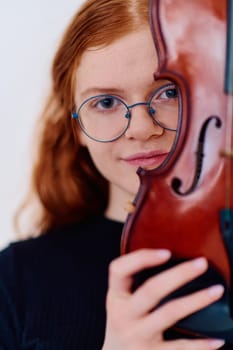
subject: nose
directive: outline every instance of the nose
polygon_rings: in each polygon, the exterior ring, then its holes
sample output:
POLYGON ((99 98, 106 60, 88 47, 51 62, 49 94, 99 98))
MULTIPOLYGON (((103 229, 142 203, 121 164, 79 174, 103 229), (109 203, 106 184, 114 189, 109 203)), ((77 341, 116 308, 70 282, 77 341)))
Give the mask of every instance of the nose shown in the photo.
POLYGON ((164 131, 164 128, 163 128, 158 124, 154 120, 150 114, 148 110, 148 106, 144 106, 140 104, 136 104, 138 105, 133 105, 130 109, 130 122, 128 128, 125 133, 125 137, 129 139, 136 139, 140 140, 145 141, 151 138, 151 137, 155 137, 157 138, 163 135, 164 131))

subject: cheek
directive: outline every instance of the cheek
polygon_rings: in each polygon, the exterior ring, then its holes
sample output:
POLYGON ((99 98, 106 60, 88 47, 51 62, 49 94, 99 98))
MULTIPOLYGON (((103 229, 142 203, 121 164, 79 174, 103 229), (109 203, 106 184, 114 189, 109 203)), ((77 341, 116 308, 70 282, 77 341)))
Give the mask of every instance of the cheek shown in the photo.
POLYGON ((103 175, 105 174, 106 170, 112 169, 112 165, 113 159, 111 148, 110 149, 109 144, 100 143, 96 142, 91 142, 84 137, 83 136, 82 141, 80 137, 80 141, 81 141, 83 146, 87 147, 88 150, 93 162, 98 170, 103 175))
POLYGON ((87 137, 80 129, 79 127, 79 130, 75 131, 78 133, 78 138, 81 145, 88 148, 87 144, 88 146, 88 142, 87 137))
POLYGON ((172 149, 173 145, 175 145, 176 138, 176 134, 174 131, 173 133, 170 137, 170 151, 172 149))
POLYGON ((136 172, 136 167, 135 169, 126 165, 120 161, 118 156, 119 152, 115 147, 115 145, 110 143, 99 143, 93 142, 93 143, 86 139, 86 146, 88 149, 93 162, 98 170, 101 174, 110 184, 115 189, 114 192, 115 194, 116 189, 125 195, 135 196, 138 190, 139 186, 139 178, 136 172))
POLYGON ((166 136, 163 141, 164 143, 164 145, 168 151, 171 150, 174 143, 175 142, 176 132, 171 131, 167 131, 166 134, 166 136))

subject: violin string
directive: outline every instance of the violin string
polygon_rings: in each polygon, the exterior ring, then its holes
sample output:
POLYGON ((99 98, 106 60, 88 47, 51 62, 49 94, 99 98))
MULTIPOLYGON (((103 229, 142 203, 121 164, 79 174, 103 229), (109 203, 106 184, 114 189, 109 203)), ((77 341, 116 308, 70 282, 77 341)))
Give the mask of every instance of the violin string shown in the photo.
POLYGON ((231 208, 231 183, 232 169, 231 171, 233 158, 232 153, 233 153, 232 142, 232 128, 233 120, 232 122, 233 116, 233 95, 229 95, 228 97, 227 110, 227 119, 226 128, 227 126, 226 135, 226 158, 225 158, 227 163, 226 166, 226 197, 225 195, 226 201, 226 208, 229 209, 231 208))

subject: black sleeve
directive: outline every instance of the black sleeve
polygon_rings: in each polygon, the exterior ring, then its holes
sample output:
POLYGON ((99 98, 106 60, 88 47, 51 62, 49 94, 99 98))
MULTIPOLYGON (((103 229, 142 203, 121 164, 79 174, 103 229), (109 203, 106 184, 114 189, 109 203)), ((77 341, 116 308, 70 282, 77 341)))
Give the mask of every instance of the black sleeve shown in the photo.
POLYGON ((1 252, 0 253, 0 350, 21 350, 20 343, 21 332, 20 331, 20 324, 17 311, 17 282, 15 274, 14 259, 14 250, 12 245, 1 252))

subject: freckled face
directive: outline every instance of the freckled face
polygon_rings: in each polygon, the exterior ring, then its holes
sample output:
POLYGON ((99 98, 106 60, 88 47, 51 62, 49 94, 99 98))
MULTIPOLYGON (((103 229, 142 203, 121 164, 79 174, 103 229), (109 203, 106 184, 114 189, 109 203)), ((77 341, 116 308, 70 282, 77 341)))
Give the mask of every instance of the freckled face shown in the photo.
MULTIPOLYGON (((144 28, 123 37, 104 48, 96 48, 88 50, 84 53, 77 71, 75 101, 77 108, 85 100, 92 96, 103 94, 110 94, 116 96, 124 101, 129 105, 139 102, 146 102, 155 90, 168 83, 164 81, 154 82, 153 75, 157 68, 158 60, 149 28, 144 28)), ((174 141, 175 132, 166 130, 154 122, 148 113, 146 106, 140 105, 132 109, 130 125, 124 135, 115 141, 106 143, 97 142, 87 137, 84 133, 80 131, 80 139, 82 144, 87 147, 94 162, 99 171, 110 182, 110 199, 107 216, 116 220, 124 221, 127 214, 124 209, 125 204, 134 198, 139 188, 139 179, 136 171, 139 166, 148 169, 155 168, 164 160, 174 141)))

